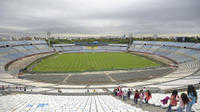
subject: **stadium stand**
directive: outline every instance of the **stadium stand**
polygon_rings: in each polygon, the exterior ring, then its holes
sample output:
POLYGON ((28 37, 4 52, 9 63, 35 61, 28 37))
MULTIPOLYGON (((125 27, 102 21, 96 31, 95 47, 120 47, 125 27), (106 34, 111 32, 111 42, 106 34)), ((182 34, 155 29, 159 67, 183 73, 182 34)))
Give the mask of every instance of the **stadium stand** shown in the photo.
POLYGON ((73 52, 117 52, 126 51, 128 46, 125 44, 112 44, 97 46, 78 46, 74 44, 54 44, 53 47, 57 50, 55 51, 62 52, 60 51, 64 52, 68 52, 66 53, 73 52))
POLYGON ((174 72, 163 77, 164 78, 153 79, 145 82, 143 82, 147 84, 151 83, 155 83, 146 87, 157 87, 161 89, 168 89, 172 88, 183 87, 184 85, 193 84, 198 84, 200 80, 200 79, 196 77, 197 73, 195 73, 199 70, 200 64, 200 60, 199 56, 200 52, 199 46, 200 44, 196 43, 185 43, 169 42, 165 42, 147 41, 134 41, 132 45, 129 49, 129 51, 140 52, 158 55, 172 60, 177 63, 178 69, 174 72), (191 79, 197 79, 194 81, 188 80, 188 75, 190 78, 191 79), (184 82, 185 81, 189 83, 182 83, 180 82, 184 82))
POLYGON ((52 48, 48 47, 45 41, 1 41, 0 44, 0 65, 1 71, 4 71, 4 66, 9 63, 17 59, 18 59, 29 56, 36 54, 43 53, 52 52, 53 50, 52 48))
MULTIPOLYGON (((0 91, 0 111, 5 112, 11 111, 18 112, 28 111, 33 112, 69 111, 70 112, 140 112, 145 112, 140 108, 136 108, 136 107, 123 102, 115 98, 110 95, 106 95, 104 93, 109 93, 104 89, 96 89, 99 88, 108 88, 109 91, 113 91, 113 87, 122 86, 124 90, 128 90, 128 88, 142 87, 144 86, 148 88, 158 88, 163 91, 167 91, 173 89, 182 89, 190 84, 194 85, 199 84, 200 80, 200 44, 196 43, 187 43, 167 42, 145 41, 134 41, 128 50, 128 51, 132 52, 136 52, 157 55, 169 59, 175 62, 176 64, 171 66, 175 66, 178 68, 173 72, 171 72, 162 77, 152 79, 139 82, 129 82, 121 84, 105 85, 69 85, 55 84, 19 79, 9 73, 15 73, 21 68, 23 68, 35 60, 46 56, 51 54, 55 50, 59 52, 68 52, 66 53, 75 52, 115 52, 126 51, 128 46, 121 44, 111 44, 103 46, 95 46, 91 47, 85 46, 76 46, 75 44, 71 44, 53 45, 53 48, 49 47, 45 41, 2 41, 0 44, 0 85, 4 85, 6 89, 5 92, 24 93, 30 93, 28 94, 20 94, 4 95, 4 92, 0 91), (59 88, 63 94, 81 93, 81 95, 63 96, 57 94, 59 88), (96 93, 103 93, 105 95, 90 95, 86 94, 88 92, 94 92, 94 88, 96 93), (9 66, 9 72, 5 71, 5 66, 11 63, 12 61, 12 66, 9 66), (22 92, 19 88, 27 88, 26 92, 22 92), (22 60, 20 64, 14 62, 19 59, 22 60), (52 94, 50 95, 41 95, 43 94, 52 94)), ((161 91, 152 94, 152 99, 148 102, 152 105, 163 108, 165 108, 169 105, 163 105, 160 100, 171 94, 158 93, 161 91)), ((102 75, 97 76, 93 75, 92 79, 97 82, 101 79, 106 81, 111 79, 108 77, 102 77, 102 75)), ((191 108, 196 112, 200 111, 200 103, 199 101, 191 108)), ((111 78, 116 80, 121 79, 123 80, 120 76, 121 73, 113 75, 110 73, 111 78)), ((124 75, 127 77, 122 77, 125 79, 134 78, 129 74, 134 74, 131 72, 124 75)), ((81 75, 77 76, 70 77, 69 80, 74 80, 78 77, 80 79, 81 75)), ((84 76, 81 80, 86 81, 87 75, 84 76)), ((168 72, 168 69, 165 69, 158 72, 168 72)), ((157 73, 149 70, 149 74, 153 73, 157 73)), ((200 92, 198 89, 198 96, 200 96, 200 92)), ((51 80, 61 80, 55 78, 51 80)), ((177 106, 172 108, 176 110, 177 106)))
POLYGON ((0 103, 3 105, 0 105, 0 111, 3 112, 8 111, 23 112, 27 111, 32 112, 80 112, 146 112, 141 109, 127 104, 120 101, 111 96, 107 95, 93 96, 58 96, 42 95, 28 94, 30 95, 24 94, 17 94, 19 95, 14 95, 0 96, 1 98, 0 103))
MULTIPOLYGON (((181 82, 180 78, 186 80, 185 76, 186 77, 191 75, 198 71, 199 67, 199 44, 191 43, 185 43, 163 42, 157 42, 151 41, 153 42, 145 41, 134 41, 132 45, 130 46, 129 51, 140 52, 149 53, 157 55, 171 59, 177 63, 178 69, 175 71, 163 77, 149 80, 141 82, 142 83, 126 83, 121 85, 130 87, 140 85, 147 85, 150 87, 157 87, 162 89, 166 89, 176 87, 185 86, 183 85, 176 85, 170 84, 170 81, 176 81, 181 82)), ((36 53, 52 52, 53 48, 48 47, 45 41, 18 41, 14 42, 14 41, 9 42, 11 41, 6 42, 6 41, 0 43, 1 49, 0 47, 1 65, 1 71, 4 71, 4 66, 8 63, 19 58, 32 55, 36 53)), ((127 45, 119 44, 110 44, 106 46, 91 47, 83 46, 75 46, 75 44, 63 44, 61 45, 53 45, 55 49, 61 49, 65 52, 74 52, 79 51, 84 52, 88 52, 109 51, 107 52, 118 50, 126 50, 127 45)), ((22 64, 17 63, 17 64, 10 66, 10 70, 13 71, 18 71, 16 70, 12 70, 17 66, 22 64)), ((111 78, 112 78, 116 80, 121 78, 123 77, 118 77, 118 75, 112 75, 112 73, 110 74, 111 78)), ((193 84, 199 82, 199 81, 195 75, 196 80, 191 83, 193 84)), ((28 60, 34 60, 41 57, 33 58, 36 56, 34 56, 28 60)), ((110 80, 106 77, 101 77, 106 80, 104 81, 110 80)), ((70 76, 69 80, 75 78, 75 75, 74 78, 70 76)), ((27 63, 24 58, 23 62, 27 63)), ((18 69, 22 67, 20 66, 19 67, 18 69)), ((101 75, 97 76, 100 77, 101 75)), ((163 72, 165 71, 160 71, 163 72)), ((130 74, 132 73, 127 73, 130 74)))

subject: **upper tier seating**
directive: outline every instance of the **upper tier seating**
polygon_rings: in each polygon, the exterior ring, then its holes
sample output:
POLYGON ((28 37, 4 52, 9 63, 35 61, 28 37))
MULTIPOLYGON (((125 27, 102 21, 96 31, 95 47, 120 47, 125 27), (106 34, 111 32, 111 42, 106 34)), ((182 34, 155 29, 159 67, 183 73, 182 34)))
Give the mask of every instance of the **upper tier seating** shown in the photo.
POLYGON ((115 52, 126 51, 128 46, 125 44, 111 44, 104 46, 77 46, 73 44, 54 44, 53 46, 56 50, 56 51, 71 52, 115 52))
POLYGON ((48 52, 52 52, 53 50, 52 48, 48 47, 46 42, 44 41, 40 41, 41 40, 37 41, 1 41, 0 44, 0 71, 4 71, 4 66, 8 63, 16 59, 31 55, 41 53, 48 52))
POLYGON ((199 79, 200 74, 199 73, 195 73, 199 70, 200 66, 200 44, 198 43, 187 43, 169 42, 147 41, 134 41, 129 50, 130 51, 140 52, 153 54, 168 58, 169 59, 171 59, 177 63, 178 69, 174 72, 170 74, 163 77, 164 78, 153 79, 146 82, 151 82, 155 84, 149 85, 146 87, 156 87, 162 89, 168 89, 173 88, 182 87, 189 84, 198 84, 200 81, 200 77, 199 79))
POLYGON ((132 45, 129 50, 132 51, 144 52, 158 55, 166 57, 171 59, 177 62, 177 63, 181 63, 196 60, 200 60, 200 44, 198 43, 187 43, 169 42, 165 42, 147 41, 134 41, 132 45))

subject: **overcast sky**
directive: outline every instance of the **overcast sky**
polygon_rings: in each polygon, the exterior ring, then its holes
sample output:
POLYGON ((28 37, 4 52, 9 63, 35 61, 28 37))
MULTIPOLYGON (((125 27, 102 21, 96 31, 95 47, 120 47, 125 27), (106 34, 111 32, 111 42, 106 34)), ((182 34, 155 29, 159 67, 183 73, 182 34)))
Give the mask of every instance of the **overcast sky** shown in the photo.
POLYGON ((135 34, 142 33, 200 33, 200 0, 0 0, 0 32, 44 32, 48 31, 60 33, 92 34, 116 34, 131 33, 135 34))

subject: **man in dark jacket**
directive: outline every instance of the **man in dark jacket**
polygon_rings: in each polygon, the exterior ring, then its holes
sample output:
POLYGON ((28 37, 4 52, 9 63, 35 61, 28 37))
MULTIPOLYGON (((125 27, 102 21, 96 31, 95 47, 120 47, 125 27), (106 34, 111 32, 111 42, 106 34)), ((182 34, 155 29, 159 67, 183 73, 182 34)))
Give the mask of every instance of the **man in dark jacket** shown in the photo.
POLYGON ((127 95, 128 99, 130 99, 131 91, 129 88, 128 91, 127 95))

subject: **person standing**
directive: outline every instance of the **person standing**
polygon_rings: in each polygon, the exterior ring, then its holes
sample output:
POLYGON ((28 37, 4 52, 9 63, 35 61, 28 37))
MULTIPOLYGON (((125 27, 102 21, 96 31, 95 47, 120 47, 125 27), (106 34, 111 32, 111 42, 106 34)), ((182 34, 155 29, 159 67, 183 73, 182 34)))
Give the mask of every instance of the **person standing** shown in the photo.
POLYGON ((128 91, 127 95, 128 99, 130 99, 131 91, 129 88, 128 91))
POLYGON ((134 103, 137 104, 139 97, 139 93, 137 89, 135 90, 134 99, 134 103))
POLYGON ((94 95, 96 93, 96 89, 94 89, 93 92, 94 95))
POLYGON ((117 90, 116 87, 113 91, 115 96, 117 96, 117 90))
POLYGON ((170 100, 170 104, 169 104, 167 112, 172 112, 172 106, 176 106, 178 101, 176 100, 179 98, 178 95, 178 91, 177 90, 173 90, 170 100))
POLYGON ((140 99, 140 105, 142 105, 142 101, 144 100, 144 93, 142 89, 141 88, 139 97, 140 99))
POLYGON ((24 91, 26 91, 27 87, 26 89, 26 85, 24 88, 24 91))
POLYGON ((186 106, 189 102, 189 99, 187 95, 184 93, 182 93, 179 99, 178 99, 180 103, 179 104, 179 108, 178 106, 177 112, 183 112, 184 108, 185 110, 185 104, 186 106))
POLYGON ((190 101, 187 105, 186 108, 186 112, 191 112, 192 111, 191 108, 192 108, 193 104, 197 103, 197 99, 198 99, 196 90, 194 86, 193 85, 189 85, 187 90, 187 94, 190 101))
POLYGON ((145 93, 145 97, 146 95, 145 99, 145 103, 149 104, 148 103, 148 102, 152 97, 151 93, 148 89, 145 93))
POLYGON ((2 86, 2 90, 4 91, 5 90, 5 86, 3 84, 2 86))
POLYGON ((143 92, 146 92, 146 87, 143 87, 143 92))
POLYGON ((123 98, 121 97, 123 97, 123 92, 121 88, 119 91, 119 97, 123 98))
POLYGON ((127 94, 128 94, 126 89, 123 93, 123 100, 127 100, 127 94))

